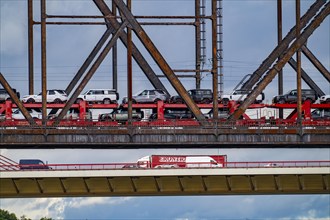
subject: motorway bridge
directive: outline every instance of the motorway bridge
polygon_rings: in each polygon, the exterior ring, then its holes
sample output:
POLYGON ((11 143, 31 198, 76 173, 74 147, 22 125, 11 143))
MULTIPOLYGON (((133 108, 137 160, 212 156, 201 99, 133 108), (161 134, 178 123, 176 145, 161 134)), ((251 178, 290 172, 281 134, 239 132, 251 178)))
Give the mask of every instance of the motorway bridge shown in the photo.
POLYGON ((267 162, 228 162, 225 167, 217 168, 204 167, 182 168, 160 168, 154 169, 136 168, 135 164, 120 163, 112 164, 47 164, 52 169, 40 169, 20 170, 18 164, 1 165, 0 186, 0 198, 56 197, 91 196, 136 196, 187 195, 229 195, 300 194, 330 194, 330 161, 275 161, 267 162))

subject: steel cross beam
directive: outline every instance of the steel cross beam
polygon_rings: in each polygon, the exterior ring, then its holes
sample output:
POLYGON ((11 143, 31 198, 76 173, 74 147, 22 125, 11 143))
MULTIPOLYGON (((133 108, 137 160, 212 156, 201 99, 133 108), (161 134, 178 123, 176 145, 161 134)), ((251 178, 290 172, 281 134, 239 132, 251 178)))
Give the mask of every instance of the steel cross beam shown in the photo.
MULTIPOLYGON (((321 89, 308 75, 302 68, 301 70, 301 74, 302 78, 310 88, 311 88, 316 92, 318 96, 322 96, 326 94, 321 90, 321 89)), ((295 71, 297 71, 298 66, 296 61, 292 58, 288 61, 290 65, 295 71)))
MULTIPOLYGON (((136 62, 142 70, 151 83, 156 89, 160 89, 164 91, 169 94, 169 93, 150 66, 136 46, 132 42, 132 55, 136 62)), ((107 5, 104 1, 105 0, 93 0, 94 2, 105 18, 107 25, 108 29, 110 26, 113 34, 120 26, 119 22, 116 20, 114 15, 107 5)), ((127 35, 123 29, 120 34, 119 32, 119 37, 123 44, 127 47, 127 35)))
POLYGON ((312 63, 323 75, 327 80, 330 84, 330 73, 322 64, 314 55, 304 44, 301 49, 303 53, 312 63))
POLYGON ((113 0, 122 14, 129 22, 132 27, 132 29, 137 36, 148 51, 151 56, 158 65, 174 88, 183 99, 188 107, 195 116, 200 123, 205 124, 205 118, 204 116, 196 104, 192 99, 175 74, 169 65, 163 57, 147 34, 124 3, 122 0, 113 0))
POLYGON ((117 40, 122 30, 127 26, 128 22, 124 21, 121 26, 117 31, 112 37, 103 50, 99 55, 90 69, 83 79, 80 84, 67 102, 62 110, 54 123, 55 126, 59 124, 60 120, 62 120, 64 116, 69 109, 75 101, 88 82, 101 64, 117 40))
MULTIPOLYGON (((243 85, 241 88, 243 90, 251 90, 256 83, 260 80, 262 76, 266 71, 270 69, 271 66, 280 55, 283 54, 288 47, 290 43, 294 40, 296 31, 296 27, 295 25, 281 42, 270 54, 262 63, 259 67, 243 85)), ((326 0, 317 0, 309 9, 300 20, 300 26, 301 28, 305 27, 308 22, 313 18, 320 9, 326 2, 326 0)))
POLYGON ((0 82, 4 88, 8 93, 11 98, 20 110, 25 118, 27 119, 30 125, 36 125, 36 123, 29 113, 25 107, 19 99, 16 94, 12 89, 8 82, 6 80, 3 76, 1 72, 0 73, 0 82))
POLYGON ((267 72, 265 76, 258 84, 248 96, 247 98, 239 107, 228 119, 238 119, 245 111, 248 107, 265 88, 274 78, 277 74, 284 66, 290 59, 294 54, 295 52, 301 48, 303 44, 305 44, 308 38, 317 28, 322 22, 330 13, 330 2, 328 2, 322 10, 314 19, 304 30, 300 36, 294 41, 286 52, 280 60, 267 72))

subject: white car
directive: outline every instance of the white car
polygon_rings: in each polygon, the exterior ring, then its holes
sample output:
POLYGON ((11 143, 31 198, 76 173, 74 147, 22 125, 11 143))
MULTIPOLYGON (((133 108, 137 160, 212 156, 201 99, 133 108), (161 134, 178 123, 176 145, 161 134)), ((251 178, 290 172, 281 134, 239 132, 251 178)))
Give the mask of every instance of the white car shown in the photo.
POLYGON ((90 89, 83 94, 78 96, 76 102, 77 103, 79 103, 84 100, 87 102, 94 103, 101 103, 106 104, 117 103, 117 102, 119 98, 119 94, 115 91, 117 90, 109 89, 90 89))
MULTIPOLYGON (((230 102, 229 101, 243 102, 247 97, 250 91, 244 90, 236 90, 229 94, 225 94, 219 95, 219 101, 224 104, 226 105, 230 102)), ((256 103, 262 103, 265 98, 265 97, 264 93, 262 93, 257 96, 255 101, 253 102, 256 103)))
MULTIPOLYGON (((30 114, 32 118, 37 119, 42 119, 42 113, 40 109, 27 109, 30 114)), ((25 119, 24 115, 22 113, 18 108, 17 110, 13 111, 12 115, 12 119, 15 119, 20 120, 25 119)))
MULTIPOLYGON (((47 90, 47 103, 65 103, 68 99, 68 97, 65 91, 63 90, 47 90)), ((23 103, 41 103, 42 101, 42 93, 37 94, 39 95, 28 95, 23 97, 22 100, 23 103)))
POLYGON ((330 103, 330 95, 324 95, 322 96, 321 96, 319 100, 321 104, 322 103, 330 103))

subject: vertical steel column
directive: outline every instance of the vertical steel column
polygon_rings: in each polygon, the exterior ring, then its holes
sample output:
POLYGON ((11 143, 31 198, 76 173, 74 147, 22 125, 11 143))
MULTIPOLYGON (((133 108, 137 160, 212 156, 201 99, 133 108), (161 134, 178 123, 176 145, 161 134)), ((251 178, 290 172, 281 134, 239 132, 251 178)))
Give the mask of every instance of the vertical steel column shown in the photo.
MULTIPOLYGON (((132 117, 132 30, 129 24, 127 27, 127 84, 128 92, 127 90, 128 100, 128 123, 131 123, 132 117)), ((131 0, 127 0, 127 6, 130 11, 131 11, 131 0)))
POLYGON ((28 0, 28 61, 29 65, 28 69, 29 73, 29 95, 34 94, 34 59, 33 34, 33 0, 28 0))
MULTIPOLYGON (((282 0, 277 0, 277 18, 278 40, 278 44, 279 46, 281 42, 283 37, 282 36, 282 0)), ((283 69, 280 69, 278 73, 278 94, 281 95, 283 94, 283 69)), ((283 109, 279 109, 279 117, 282 118, 283 118, 283 109)), ((281 56, 279 56, 278 60, 280 60, 281 56)))
MULTIPOLYGON (((302 103, 301 78, 301 48, 298 48, 296 52, 297 68, 297 107, 298 121, 299 125, 301 125, 302 115, 302 103)), ((296 0, 296 38, 297 40, 300 36, 300 13, 300 0, 296 0)))
POLYGON ((42 88, 42 117, 43 125, 47 124, 46 123, 47 117, 47 83, 46 64, 46 0, 41 0, 41 48, 41 72, 42 78, 41 76, 42 88))
POLYGON ((201 16, 200 11, 200 0, 195 0, 195 17, 196 15, 195 22, 195 49, 196 75, 196 89, 200 89, 201 78, 201 74, 200 70, 201 66, 201 37, 200 16, 201 16))
POLYGON ((218 119, 218 68, 217 49, 217 22, 217 0, 212 0, 212 64, 213 92, 213 119, 218 119))
MULTIPOLYGON (((117 92, 118 90, 118 71, 117 64, 118 66, 117 56, 118 52, 117 51, 117 42, 116 42, 113 47, 112 50, 112 66, 113 84, 113 90, 114 88, 117 92)), ((112 2, 112 12, 115 17, 117 13, 116 10, 116 6, 114 2, 112 2)))
POLYGON ((223 0, 218 0, 219 5, 218 12, 218 22, 219 30, 218 35, 219 51, 218 55, 219 63, 219 80, 220 89, 219 93, 222 95, 224 91, 224 84, 223 79, 224 75, 223 60, 223 0))

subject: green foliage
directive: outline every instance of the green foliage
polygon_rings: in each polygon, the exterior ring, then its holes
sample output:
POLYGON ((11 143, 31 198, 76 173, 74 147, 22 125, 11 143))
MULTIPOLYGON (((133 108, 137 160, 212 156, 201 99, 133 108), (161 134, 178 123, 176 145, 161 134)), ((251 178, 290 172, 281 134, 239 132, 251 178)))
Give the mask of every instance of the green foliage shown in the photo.
POLYGON ((14 213, 10 213, 6 210, 4 210, 0 209, 0 220, 18 220, 15 214, 14 213))
MULTIPOLYGON (((0 209, 0 220, 30 220, 32 219, 28 218, 24 215, 22 216, 18 219, 14 213, 10 213, 6 210, 4 210, 0 209)), ((54 220, 51 218, 43 217, 39 220, 54 220)))

